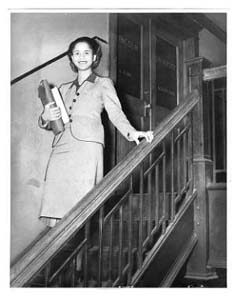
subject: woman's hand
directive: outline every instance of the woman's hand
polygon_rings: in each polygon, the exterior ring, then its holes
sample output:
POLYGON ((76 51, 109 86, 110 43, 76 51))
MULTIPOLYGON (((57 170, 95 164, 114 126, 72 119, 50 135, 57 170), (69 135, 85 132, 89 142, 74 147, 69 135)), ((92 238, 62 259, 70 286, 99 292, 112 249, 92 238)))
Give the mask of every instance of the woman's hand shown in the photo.
POLYGON ((59 119, 61 116, 61 111, 59 107, 52 107, 50 106, 54 104, 55 103, 50 103, 46 105, 45 105, 43 113, 42 112, 42 117, 45 122, 53 121, 59 119))
POLYGON ((145 131, 147 132, 139 131, 134 131, 130 133, 129 134, 129 139, 136 142, 137 146, 138 145, 140 141, 139 142, 139 138, 145 138, 147 142, 151 143, 153 139, 153 131, 145 131))

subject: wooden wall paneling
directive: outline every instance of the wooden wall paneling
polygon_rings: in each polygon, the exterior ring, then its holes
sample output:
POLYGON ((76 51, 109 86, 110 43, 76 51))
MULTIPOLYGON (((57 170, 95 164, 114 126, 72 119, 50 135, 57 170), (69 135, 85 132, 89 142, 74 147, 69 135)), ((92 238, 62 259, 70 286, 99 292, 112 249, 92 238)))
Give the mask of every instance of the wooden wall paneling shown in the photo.
POLYGON ((226 188, 226 184, 218 184, 214 185, 208 187, 209 214, 209 254, 208 265, 217 268, 226 268, 227 266, 226 260, 227 254, 226 246, 227 242, 226 233, 227 221, 226 188))

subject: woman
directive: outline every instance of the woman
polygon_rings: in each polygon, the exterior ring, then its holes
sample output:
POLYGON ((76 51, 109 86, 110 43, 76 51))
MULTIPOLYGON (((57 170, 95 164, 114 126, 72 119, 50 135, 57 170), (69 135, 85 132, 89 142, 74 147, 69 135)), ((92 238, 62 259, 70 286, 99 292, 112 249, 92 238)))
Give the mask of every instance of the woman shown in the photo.
MULTIPOLYGON (((101 120, 101 112, 105 108, 109 117, 112 122, 123 135, 130 141, 135 141, 138 145, 139 139, 143 137, 150 143, 153 138, 153 132, 143 132, 135 130, 131 125, 123 112, 112 81, 108 78, 101 77, 94 73, 93 69, 97 67, 100 61, 102 55, 100 46, 96 40, 88 37, 81 37, 71 43, 68 50, 68 55, 71 67, 77 74, 76 79, 72 82, 63 84, 60 88, 60 92, 64 101, 70 119, 69 123, 65 124, 65 130, 61 133, 55 136, 52 146, 52 151, 48 164, 45 177, 45 183, 40 217, 47 225, 52 227, 60 219, 102 179, 103 175, 103 158, 104 132, 101 120)), ((52 108, 47 104, 39 119, 39 126, 45 129, 50 129, 50 121, 61 118, 61 113, 58 107, 52 108)))

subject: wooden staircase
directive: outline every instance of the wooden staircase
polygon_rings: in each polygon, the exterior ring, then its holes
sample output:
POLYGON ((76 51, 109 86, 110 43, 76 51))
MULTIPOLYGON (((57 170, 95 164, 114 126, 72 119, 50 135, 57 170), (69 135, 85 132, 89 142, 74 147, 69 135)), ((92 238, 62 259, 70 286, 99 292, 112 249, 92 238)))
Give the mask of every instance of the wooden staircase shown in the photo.
MULTIPOLYGON (((140 195, 136 194, 132 194, 132 210, 133 214, 131 230, 128 226, 128 207, 123 206, 122 226, 120 226, 120 219, 119 214, 114 214, 111 225, 110 220, 104 228, 103 233, 101 282, 98 281, 99 259, 100 246, 99 245, 99 222, 98 217, 95 217, 92 224, 92 236, 87 251, 87 258, 84 251, 81 252, 82 260, 82 271, 78 272, 74 271, 76 263, 74 259, 74 254, 76 250, 77 239, 82 239, 81 235, 71 240, 60 253, 49 272, 52 276, 48 275, 50 278, 48 284, 52 287, 60 287, 60 281, 62 281, 64 287, 100 287, 127 286, 157 286, 161 283, 166 284, 165 274, 171 273, 162 266, 157 268, 164 274, 164 278, 152 276, 151 271, 153 264, 166 263, 164 257, 168 252, 168 261, 173 255, 173 260, 170 264, 178 262, 179 265, 177 271, 182 264, 181 260, 185 261, 196 242, 196 236, 192 233, 194 232, 193 215, 193 202, 196 196, 196 192, 187 204, 182 196, 182 204, 184 207, 184 214, 179 215, 177 222, 173 225, 166 224, 167 235, 163 239, 163 223, 160 219, 151 240, 147 240, 148 235, 148 231, 155 227, 156 222, 156 202, 148 194, 144 194, 142 222, 143 240, 146 241, 142 250, 142 260, 145 266, 135 279, 132 284, 128 284, 128 280, 127 271, 129 267, 129 262, 131 259, 132 269, 132 276, 137 272, 139 260, 138 254, 139 236, 139 225, 141 220, 140 211, 140 195), (179 249, 183 252, 183 257, 174 257, 173 252, 178 255, 180 251, 176 251, 176 239, 179 244, 179 249), (130 254, 128 246, 129 242, 130 230, 132 231, 132 245, 130 254), (161 246, 156 247, 156 243, 161 237, 161 246), (182 226, 187 221, 187 232, 182 226), (63 269, 63 278, 58 276, 63 269), (184 233, 183 240, 181 232, 182 228, 184 233), (122 276, 120 276, 120 270, 122 270, 122 276), (122 277, 122 280, 114 280, 122 277), (173 248, 169 245, 173 243, 173 248), (60 265, 63 260, 64 264, 60 265), (149 200, 151 204, 149 207, 149 200)), ((45 274, 43 270, 30 283, 31 287, 45 287, 45 274)), ((113 209, 108 208, 104 219, 108 218, 113 209)), ((169 203, 171 195, 169 193, 167 203, 169 203)), ((160 198, 164 199, 162 193, 160 198)), ((172 277, 171 282, 173 281, 174 277, 172 277)), ((119 199, 119 197, 114 198, 119 199)))
POLYGON ((11 286, 44 287, 71 287, 160 286, 169 286, 190 254, 197 241, 194 229, 194 202, 197 197, 197 192, 194 188, 193 183, 192 115, 192 111, 198 102, 198 97, 195 92, 187 97, 186 101, 179 106, 154 130, 154 141, 150 144, 144 141, 134 149, 90 192, 53 228, 48 232, 14 263, 11 268, 11 286), (82 261, 81 271, 77 271, 78 254, 82 261), (120 190, 119 186, 126 187, 120 190))

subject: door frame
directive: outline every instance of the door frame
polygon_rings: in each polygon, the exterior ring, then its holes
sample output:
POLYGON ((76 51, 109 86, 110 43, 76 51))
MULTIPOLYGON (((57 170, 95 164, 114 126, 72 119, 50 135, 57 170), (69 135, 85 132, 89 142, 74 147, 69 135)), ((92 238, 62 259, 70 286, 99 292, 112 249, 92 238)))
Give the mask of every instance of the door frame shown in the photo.
MULTIPOLYGON (((142 15, 133 13, 125 14, 128 19, 140 26, 141 33, 140 42, 141 53, 140 64, 140 98, 125 94, 125 99, 132 101, 136 100, 142 102, 139 102, 140 107, 139 110, 143 112, 143 117, 137 108, 135 110, 135 114, 140 113, 141 123, 139 130, 147 130, 151 129, 150 114, 149 110, 151 109, 150 102, 150 93, 149 66, 149 30, 148 17, 144 14, 142 15)), ((114 82, 117 83, 117 63, 118 54, 117 56, 118 32, 118 15, 123 13, 111 13, 109 16, 109 75, 114 82)), ((115 153, 114 166, 119 159, 117 151, 118 144, 122 138, 116 129, 113 133, 115 137, 115 153)), ((133 148, 134 144, 127 146, 129 151, 133 148)))

